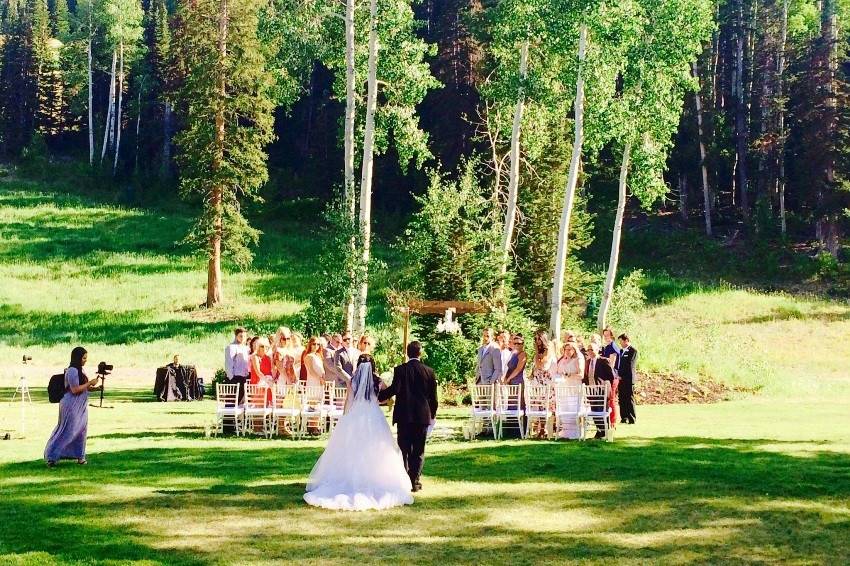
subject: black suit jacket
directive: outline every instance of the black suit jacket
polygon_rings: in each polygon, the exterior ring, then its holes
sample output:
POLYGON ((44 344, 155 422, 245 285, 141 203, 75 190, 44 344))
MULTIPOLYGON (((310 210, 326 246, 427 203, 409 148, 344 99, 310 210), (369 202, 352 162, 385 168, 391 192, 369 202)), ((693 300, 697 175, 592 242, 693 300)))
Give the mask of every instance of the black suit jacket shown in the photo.
POLYGON ((634 381, 634 380, 638 357, 638 350, 631 346, 629 346, 628 350, 624 350, 621 354, 619 372, 620 377, 625 380, 634 381))
POLYGON ((600 356, 596 360, 594 368, 594 375, 590 376, 590 369, 591 361, 589 357, 585 360, 585 374, 584 383, 589 385, 591 381, 590 378, 593 377, 596 384, 601 384, 602 381, 606 381, 613 382, 614 376, 609 360, 600 356))
POLYGON ((396 395, 396 401, 393 413, 393 423, 428 425, 436 416, 438 406, 436 378, 433 369, 425 365, 417 359, 412 359, 406 363, 398 366, 394 370, 393 383, 386 389, 380 392, 378 397, 379 401, 384 401, 396 395))

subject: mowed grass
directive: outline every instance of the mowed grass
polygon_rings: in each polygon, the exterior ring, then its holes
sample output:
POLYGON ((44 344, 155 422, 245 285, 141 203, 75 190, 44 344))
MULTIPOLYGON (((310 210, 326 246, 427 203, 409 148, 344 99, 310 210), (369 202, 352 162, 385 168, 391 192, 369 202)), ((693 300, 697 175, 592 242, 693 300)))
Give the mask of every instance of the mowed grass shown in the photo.
MULTIPOLYGON (((846 539, 850 526, 850 413, 834 403, 736 401, 717 405, 641 407, 638 425, 621 428, 617 442, 447 441, 428 443, 424 487, 412 507, 381 512, 347 513, 310 508, 302 500, 305 481, 325 442, 203 437, 203 427, 209 422, 213 404, 146 404, 133 392, 115 392, 104 409, 90 408, 89 466, 66 462, 49 471, 39 457, 55 420, 56 406, 38 402, 29 411, 27 438, 0 442, 0 564, 275 564, 285 562, 320 564, 409 564, 752 563, 841 564, 850 560, 846 539)), ((17 408, 3 404, 0 413, 7 423, 18 418, 17 408)), ((455 427, 460 421, 441 418, 455 427)))
POLYGON ((291 321, 315 282, 311 272, 320 247, 317 235, 286 222, 264 235, 252 269, 245 271, 227 269, 223 289, 229 304, 213 311, 198 308, 205 298, 206 263, 194 253, 179 244, 191 223, 185 212, 140 210, 104 204, 91 198, 43 191, 39 186, 20 181, 4 181, 0 183, 0 360, 19 360, 24 352, 34 356, 36 365, 65 365, 70 346, 83 343, 100 359, 108 360, 120 367, 154 368, 166 362, 171 353, 182 353, 185 360, 207 368, 220 368, 222 346, 229 340, 235 323, 267 328, 291 321))

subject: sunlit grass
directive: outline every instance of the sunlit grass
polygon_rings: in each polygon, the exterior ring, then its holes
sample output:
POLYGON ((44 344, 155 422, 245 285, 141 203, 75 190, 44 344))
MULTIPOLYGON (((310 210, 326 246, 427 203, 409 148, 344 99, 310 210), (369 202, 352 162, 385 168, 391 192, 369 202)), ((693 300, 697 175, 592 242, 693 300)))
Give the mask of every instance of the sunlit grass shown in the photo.
MULTIPOLYGON (((690 408, 690 421, 682 421, 683 407, 642 407, 638 426, 622 427, 614 444, 518 441, 436 442, 428 445, 423 490, 412 507, 374 513, 351 514, 314 509, 302 503, 303 484, 325 441, 204 438, 202 430, 211 417, 212 403, 168 404, 114 401, 135 396, 116 391, 108 409, 90 409, 89 467, 67 463, 48 471, 39 457, 55 418, 56 406, 40 401, 29 409, 27 437, 0 442, 0 523, 0 563, 36 564, 67 563, 197 564, 298 562, 346 564, 590 563, 751 562, 845 563, 850 557, 845 537, 850 521, 850 477, 850 413, 838 411, 823 416, 817 403, 777 401, 770 407, 755 404, 742 417, 730 418, 746 401, 690 408), (829 420, 832 433, 824 436, 819 421, 829 420), (770 417, 775 413, 794 416, 778 421, 770 417)), ((0 404, 0 427, 15 423, 18 408, 0 404)), ((453 410, 444 416, 457 428, 462 411, 453 410)))

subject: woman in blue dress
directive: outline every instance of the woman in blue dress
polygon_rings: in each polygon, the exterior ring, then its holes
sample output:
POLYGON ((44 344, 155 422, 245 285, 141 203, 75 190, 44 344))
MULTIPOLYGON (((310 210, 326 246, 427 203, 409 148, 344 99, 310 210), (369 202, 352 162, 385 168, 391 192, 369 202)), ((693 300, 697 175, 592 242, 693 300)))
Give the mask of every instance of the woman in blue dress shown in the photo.
POLYGON ((61 459, 76 459, 78 463, 82 465, 86 464, 86 447, 88 416, 88 392, 96 388, 99 378, 89 381, 83 371, 83 367, 87 360, 87 351, 81 347, 75 347, 71 354, 71 363, 64 373, 65 377, 65 393, 59 404, 59 421, 46 445, 44 457, 49 467, 53 467, 61 459))

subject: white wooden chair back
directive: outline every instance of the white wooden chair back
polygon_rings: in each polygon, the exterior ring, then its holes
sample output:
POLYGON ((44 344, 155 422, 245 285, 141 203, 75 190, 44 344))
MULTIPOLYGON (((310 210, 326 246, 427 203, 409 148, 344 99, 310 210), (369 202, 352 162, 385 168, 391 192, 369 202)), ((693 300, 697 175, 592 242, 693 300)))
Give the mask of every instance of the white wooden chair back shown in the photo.
POLYGON ((264 385, 260 384, 246 384, 244 401, 246 410, 264 409, 268 406, 267 393, 268 388, 264 385))
POLYGON ((556 384, 554 388, 555 406, 555 413, 559 415, 576 415, 580 413, 582 409, 582 401, 583 395, 582 386, 578 385, 556 384))
POLYGON ((490 385, 473 385, 470 390, 472 403, 472 408, 473 412, 487 412, 495 410, 495 405, 494 401, 495 393, 494 385, 490 385))
POLYGON ((549 385, 533 384, 526 384, 524 388, 525 398, 525 410, 527 415, 535 414, 536 415, 541 414, 548 415, 550 412, 550 389, 549 385))
POLYGON ((216 404, 217 410, 228 408, 236 407, 238 403, 239 384, 228 384, 216 383, 216 404))
POLYGON ((495 405, 497 414, 501 415, 512 414, 517 411, 521 412, 520 407, 522 385, 508 385, 500 384, 496 386, 495 405))

